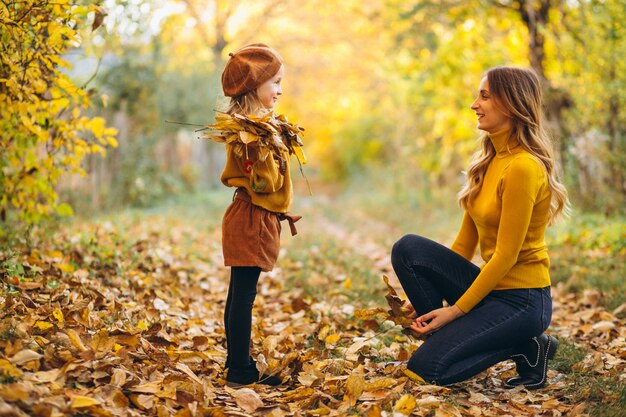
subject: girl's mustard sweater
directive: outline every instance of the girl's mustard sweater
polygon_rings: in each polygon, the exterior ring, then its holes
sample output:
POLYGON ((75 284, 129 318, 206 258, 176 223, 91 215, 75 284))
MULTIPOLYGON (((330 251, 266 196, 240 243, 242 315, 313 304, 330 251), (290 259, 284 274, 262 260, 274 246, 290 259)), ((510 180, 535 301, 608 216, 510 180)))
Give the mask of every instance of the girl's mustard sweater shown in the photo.
POLYGON ((463 218, 461 227, 451 249, 471 261, 479 243, 481 256, 485 262, 477 278, 455 304, 464 312, 468 312, 492 290, 523 288, 539 288, 551 285, 549 274, 549 259, 544 236, 549 218, 551 195, 546 172, 541 162, 521 147, 515 139, 509 139, 509 129, 489 134, 497 153, 488 166, 480 192, 468 206, 463 218))
POLYGON ((272 153, 264 160, 260 160, 258 148, 249 145, 247 152, 242 156, 238 156, 235 150, 235 145, 227 143, 226 148, 227 157, 224 170, 221 176, 221 180, 224 185, 232 187, 242 187, 246 189, 251 198, 253 204, 273 212, 284 213, 288 211, 292 201, 292 184, 290 174, 289 153, 286 148, 280 152, 281 163, 272 153))

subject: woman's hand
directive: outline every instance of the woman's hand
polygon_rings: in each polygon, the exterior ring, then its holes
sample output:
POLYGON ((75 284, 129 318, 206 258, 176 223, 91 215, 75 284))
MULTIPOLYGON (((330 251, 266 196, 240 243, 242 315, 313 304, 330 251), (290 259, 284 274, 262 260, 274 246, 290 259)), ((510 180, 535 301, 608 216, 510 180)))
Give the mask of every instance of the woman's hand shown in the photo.
POLYGON ((420 336, 425 336, 438 330, 450 322, 464 314, 460 308, 455 305, 449 307, 445 307, 434 310, 415 319, 410 328, 420 336))

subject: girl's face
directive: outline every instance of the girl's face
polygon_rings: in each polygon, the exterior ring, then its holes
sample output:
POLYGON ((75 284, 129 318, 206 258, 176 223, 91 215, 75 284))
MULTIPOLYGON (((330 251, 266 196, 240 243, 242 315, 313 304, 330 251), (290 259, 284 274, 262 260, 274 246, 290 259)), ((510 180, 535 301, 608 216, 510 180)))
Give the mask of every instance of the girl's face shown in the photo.
POLYGON ((477 127, 481 130, 492 133, 508 128, 510 129, 512 126, 511 118, 502 112, 496 105, 495 100, 490 93, 487 77, 483 77, 479 86, 479 92, 478 96, 472 104, 471 109, 475 112, 478 117, 478 122, 477 127))
POLYGON ((284 74, 284 65, 281 65, 278 71, 275 75, 260 86, 256 89, 257 96, 261 104, 265 109, 272 110, 275 106, 278 100, 280 95, 282 95, 282 89, 280 84, 283 78, 284 74))

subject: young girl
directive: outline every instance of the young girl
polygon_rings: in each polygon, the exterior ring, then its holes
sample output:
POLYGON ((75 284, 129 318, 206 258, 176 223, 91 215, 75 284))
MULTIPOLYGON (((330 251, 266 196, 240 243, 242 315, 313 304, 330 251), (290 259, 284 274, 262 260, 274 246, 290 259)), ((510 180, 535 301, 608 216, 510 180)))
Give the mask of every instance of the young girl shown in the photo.
POLYGON ((289 220, 292 234, 296 234, 294 223, 301 217, 287 213, 293 197, 289 161, 290 154, 295 153, 299 158, 303 157, 299 135, 302 129, 288 123, 283 116, 278 117, 273 114, 273 109, 282 93, 281 84, 284 73, 283 60, 275 50, 263 44, 251 44, 231 54, 222 75, 222 85, 225 96, 230 97, 230 104, 225 114, 218 114, 212 128, 220 133, 209 137, 226 144, 227 160, 220 180, 227 186, 236 188, 233 201, 227 209, 222 222, 222 245, 225 265, 231 267, 230 284, 224 314, 224 319, 227 342, 227 386, 237 386, 258 383, 274 386, 282 382, 277 376, 259 375, 255 363, 250 356, 252 309, 256 295, 256 287, 261 271, 272 271, 277 258, 280 244, 281 220, 289 220))
POLYGON ((459 200, 465 211, 460 231, 450 249, 421 236, 407 235, 397 242, 392 251, 392 264, 414 309, 412 329, 426 339, 411 357, 407 367, 426 381, 446 385, 467 379, 496 363, 511 358, 515 360, 519 376, 506 381, 507 388, 523 384, 528 390, 543 387, 546 382, 548 360, 554 357, 558 344, 556 338, 542 333, 548 328, 552 313, 550 291, 549 260, 544 237, 546 227, 568 206, 566 191, 558 180, 551 144, 542 127, 541 87, 537 76, 530 70, 508 67, 497 67, 489 70, 480 83, 478 96, 471 106, 478 118, 478 128, 486 132, 482 139, 482 146, 468 169, 466 186, 460 192, 459 200), (485 263, 481 269, 471 262, 478 244, 485 263), (442 308, 444 298, 450 306, 442 308))

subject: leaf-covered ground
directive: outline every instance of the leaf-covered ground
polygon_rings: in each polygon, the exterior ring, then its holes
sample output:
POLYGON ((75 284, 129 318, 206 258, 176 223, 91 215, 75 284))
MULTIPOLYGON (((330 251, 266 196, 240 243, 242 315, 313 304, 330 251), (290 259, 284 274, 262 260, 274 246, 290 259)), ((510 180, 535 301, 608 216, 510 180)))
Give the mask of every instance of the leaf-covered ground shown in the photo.
MULTIPOLYGON (((515 373, 512 361, 502 363, 464 383, 446 387, 419 384, 406 375, 404 363, 419 343, 388 321, 356 319, 360 310, 384 306, 386 289, 381 277, 384 273, 394 278, 388 259, 390 244, 404 232, 394 211, 362 210, 346 201, 320 198, 306 200, 298 209, 306 216, 298 225, 301 233, 293 239, 283 232, 284 247, 277 269, 261 277, 253 324, 253 356, 269 371, 279 373, 286 382, 279 388, 254 387, 235 390, 224 387, 223 364, 225 357, 222 317, 228 282, 228 270, 222 266, 219 222, 231 195, 221 191, 152 211, 130 211, 96 219, 75 220, 50 237, 43 234, 31 241, 12 244, 0 253, 2 283, 0 295, 0 416, 245 416, 249 415, 282 416, 532 416, 625 415, 626 315, 622 282, 626 255, 624 223, 613 225, 604 246, 588 243, 595 233, 580 236, 566 228, 554 235, 553 268, 569 268, 577 278, 573 284, 561 276, 554 289, 554 315, 550 330, 562 343, 549 375, 549 386, 540 391, 504 390, 501 382, 515 373), (615 286, 593 290, 594 274, 603 269, 615 286), (585 271, 586 267, 592 284, 585 285, 585 271)), ((413 220, 445 240, 451 237, 437 228, 441 221, 435 209, 413 220)))

